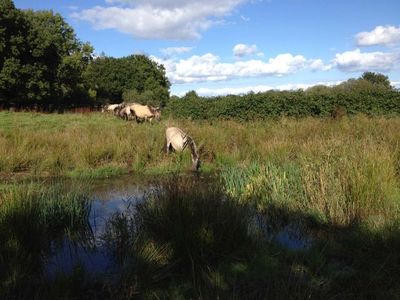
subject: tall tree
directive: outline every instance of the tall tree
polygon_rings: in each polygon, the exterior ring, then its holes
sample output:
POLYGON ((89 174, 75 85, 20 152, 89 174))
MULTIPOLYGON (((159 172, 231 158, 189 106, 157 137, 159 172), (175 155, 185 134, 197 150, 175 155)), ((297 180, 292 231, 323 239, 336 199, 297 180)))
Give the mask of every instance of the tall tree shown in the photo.
POLYGON ((23 80, 21 80, 21 60, 27 50, 27 46, 26 39, 24 35, 28 27, 23 15, 14 5, 11 0, 0 0, 0 81, 0 106, 8 106, 8 102, 16 100, 18 92, 23 87, 23 80))
POLYGON ((61 15, 48 11, 17 10, 11 0, 0 0, 0 51, 0 62, 1 66, 0 79, 0 98, 9 105, 22 106, 37 106, 48 107, 53 104, 57 106, 71 105, 70 101, 76 92, 85 90, 83 84, 82 73, 89 61, 93 50, 91 46, 80 42, 76 37, 72 28, 64 20, 61 15))
POLYGON ((132 55, 123 58, 101 57, 94 60, 88 67, 85 73, 85 77, 88 84, 92 89, 96 90, 99 101, 104 102, 121 102, 123 97, 127 99, 133 95, 140 95, 140 97, 134 96, 142 101, 156 105, 164 105, 169 97, 169 90, 170 84, 166 76, 164 67, 144 55, 132 55))

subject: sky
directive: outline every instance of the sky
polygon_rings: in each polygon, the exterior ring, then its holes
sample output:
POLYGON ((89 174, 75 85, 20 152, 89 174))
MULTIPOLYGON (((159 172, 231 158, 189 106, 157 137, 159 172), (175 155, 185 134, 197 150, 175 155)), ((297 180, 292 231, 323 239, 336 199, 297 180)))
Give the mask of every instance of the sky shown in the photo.
POLYGON ((378 72, 388 76, 394 86, 400 87, 400 0, 173 0, 66 0, 62 1, 46 0, 14 0, 15 6, 21 9, 48 10, 61 14, 74 29, 77 36, 81 41, 91 43, 97 55, 104 54, 108 56, 121 57, 136 54, 145 54, 165 66, 167 75, 171 83, 171 94, 181 96, 192 90, 203 96, 210 96, 265 91, 271 89, 279 90, 305 88, 318 84, 333 85, 351 78, 356 78, 366 71, 378 72))

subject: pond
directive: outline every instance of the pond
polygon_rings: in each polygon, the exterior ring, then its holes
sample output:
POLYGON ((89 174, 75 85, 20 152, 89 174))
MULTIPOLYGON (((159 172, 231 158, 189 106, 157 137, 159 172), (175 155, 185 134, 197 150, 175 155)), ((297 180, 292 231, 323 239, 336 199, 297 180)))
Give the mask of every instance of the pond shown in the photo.
MULTIPOLYGON (((108 220, 114 216, 124 214, 128 209, 132 214, 132 209, 137 204, 145 200, 145 196, 149 194, 161 185, 166 178, 162 178, 157 180, 153 178, 140 178, 129 176, 123 176, 118 178, 93 182, 93 188, 90 197, 91 207, 89 217, 89 222, 91 235, 86 237, 91 242, 74 242, 65 237, 61 247, 54 245, 52 253, 54 254, 46 260, 46 270, 48 275, 53 276, 60 273, 69 273, 73 271, 76 266, 82 267, 91 274, 116 273, 119 271, 112 258, 110 257, 104 244, 104 237, 108 220)), ((311 245, 312 241, 311 235, 305 233, 304 229, 298 223, 289 223, 278 227, 274 226, 269 226, 268 220, 262 217, 257 217, 256 222, 262 231, 265 239, 276 243, 288 249, 295 250, 305 250, 311 245)), ((212 176, 201 176, 192 178, 200 185, 205 189, 216 179, 212 176)))
POLYGON ((47 274, 51 276, 62 273, 69 273, 73 271, 76 266, 80 266, 90 273, 94 274, 99 273, 113 273, 118 271, 113 261, 107 254, 107 249, 103 246, 103 238, 108 219, 116 214, 120 214, 144 199, 144 195, 152 189, 153 185, 152 180, 128 176, 123 176, 119 178, 98 181, 93 183, 92 191, 90 195, 90 202, 91 204, 89 216, 90 235, 85 238, 91 241, 89 243, 81 241, 76 243, 65 237, 61 247, 58 244, 53 246, 52 256, 47 259, 46 264, 47 274))
MULTIPOLYGON (((82 207, 73 207, 74 211, 70 212, 69 208, 56 213, 53 221, 43 221, 42 225, 37 225, 31 212, 18 212, 15 216, 7 217, 3 227, 7 226, 11 228, 1 233, 6 245, 18 242, 17 252, 13 254, 13 247, 5 246, 0 255, 0 264, 5 265, 6 272, 21 272, 14 289, 29 282, 43 287, 43 282, 50 282, 76 275, 78 269, 96 282, 120 282, 123 275, 129 278, 134 269, 143 269, 144 273, 153 272, 158 275, 157 270, 164 267, 168 270, 177 264, 182 264, 177 273, 190 266, 191 262, 184 259, 189 247, 193 251, 189 260, 198 259, 199 269, 211 265, 219 266, 219 262, 231 256, 234 261, 239 257, 247 258, 257 247, 255 240, 264 240, 290 250, 307 250, 312 243, 312 237, 306 233, 295 223, 286 223, 279 226, 269 224, 269 220, 243 207, 239 207, 230 199, 226 199, 219 185, 218 177, 214 175, 198 176, 192 174, 158 177, 159 178, 124 176, 112 179, 92 181, 89 196, 82 207), (249 235, 249 227, 255 228, 255 234, 249 235), (164 266, 165 261, 174 261, 169 267, 164 266), (59 222, 66 215, 71 217, 59 222), (18 220, 18 214, 24 221, 18 220), (34 221, 24 223, 28 219, 34 221)), ((55 202, 50 209, 39 208, 38 216, 42 216, 45 209, 49 215, 61 205, 55 202)), ((80 183, 73 181, 62 182, 68 191, 80 183)), ((152 282, 152 278, 144 280, 152 282)))

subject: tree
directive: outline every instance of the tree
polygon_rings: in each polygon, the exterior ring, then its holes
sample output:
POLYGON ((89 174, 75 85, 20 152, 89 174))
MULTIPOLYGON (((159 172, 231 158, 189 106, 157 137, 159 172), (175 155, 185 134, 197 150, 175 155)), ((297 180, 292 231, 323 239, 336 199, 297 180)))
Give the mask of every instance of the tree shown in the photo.
POLYGON ((88 67, 85 73, 85 78, 88 85, 97 92, 99 102, 121 102, 121 98, 127 101, 138 99, 143 102, 149 102, 156 105, 164 105, 169 97, 169 90, 170 84, 165 74, 165 70, 163 66, 155 62, 146 56, 142 55, 133 55, 121 58, 105 57, 100 57, 94 60, 88 67))
POLYGON ((11 0, 0 0, 0 81, 0 106, 9 106, 9 104, 17 99, 18 91, 20 91, 23 85, 23 80, 21 80, 21 75, 22 71, 21 64, 21 59, 27 51, 26 46, 26 41, 24 34, 27 30, 27 24, 21 12, 16 8, 11 0))
POLYGON ((185 94, 183 98, 186 100, 198 100, 199 98, 198 93, 197 95, 196 91, 192 90, 190 91, 189 91, 185 94))
POLYGON ((25 107, 40 106, 44 108, 51 106, 61 106, 77 104, 70 100, 77 94, 88 94, 83 84, 82 73, 91 59, 92 47, 88 44, 81 43, 76 37, 73 30, 63 19, 60 14, 55 14, 51 11, 17 10, 11 0, 0 0, 0 64, 1 68, 0 77, 0 98, 6 106, 14 106, 25 107))
POLYGON ((358 79, 362 79, 367 81, 375 85, 380 85, 388 89, 392 89, 391 84, 389 79, 388 76, 383 75, 383 74, 372 72, 364 72, 360 78, 358 79))

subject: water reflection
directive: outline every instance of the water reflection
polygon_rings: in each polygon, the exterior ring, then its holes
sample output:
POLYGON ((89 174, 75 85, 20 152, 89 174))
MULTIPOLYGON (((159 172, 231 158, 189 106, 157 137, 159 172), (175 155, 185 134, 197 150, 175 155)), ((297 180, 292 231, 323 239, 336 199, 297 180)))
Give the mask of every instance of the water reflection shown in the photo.
POLYGON ((78 243, 74 243, 69 237, 65 237, 62 244, 57 246, 55 241, 52 243, 53 255, 49 257, 46 263, 47 274, 51 277, 60 274, 65 274, 72 273, 77 266, 81 267, 95 276, 100 276, 104 273, 114 273, 118 272, 118 268, 108 254, 103 242, 102 236, 105 234, 107 221, 115 214, 122 213, 131 207, 143 200, 145 194, 151 191, 153 185, 150 180, 139 179, 131 176, 126 176, 112 180, 103 180, 92 183, 92 190, 90 194, 91 207, 88 220, 91 234, 81 239, 78 243))
POLYGON ((65 185, 56 182, 49 187, 36 183, 12 185, 5 188, 0 196, 0 295, 4 298, 25 298, 35 286, 40 285, 46 274, 46 259, 66 246, 83 242, 87 245, 91 245, 91 230, 88 222, 90 207, 90 202, 84 192, 79 191, 79 187, 74 191, 69 191, 65 185))

